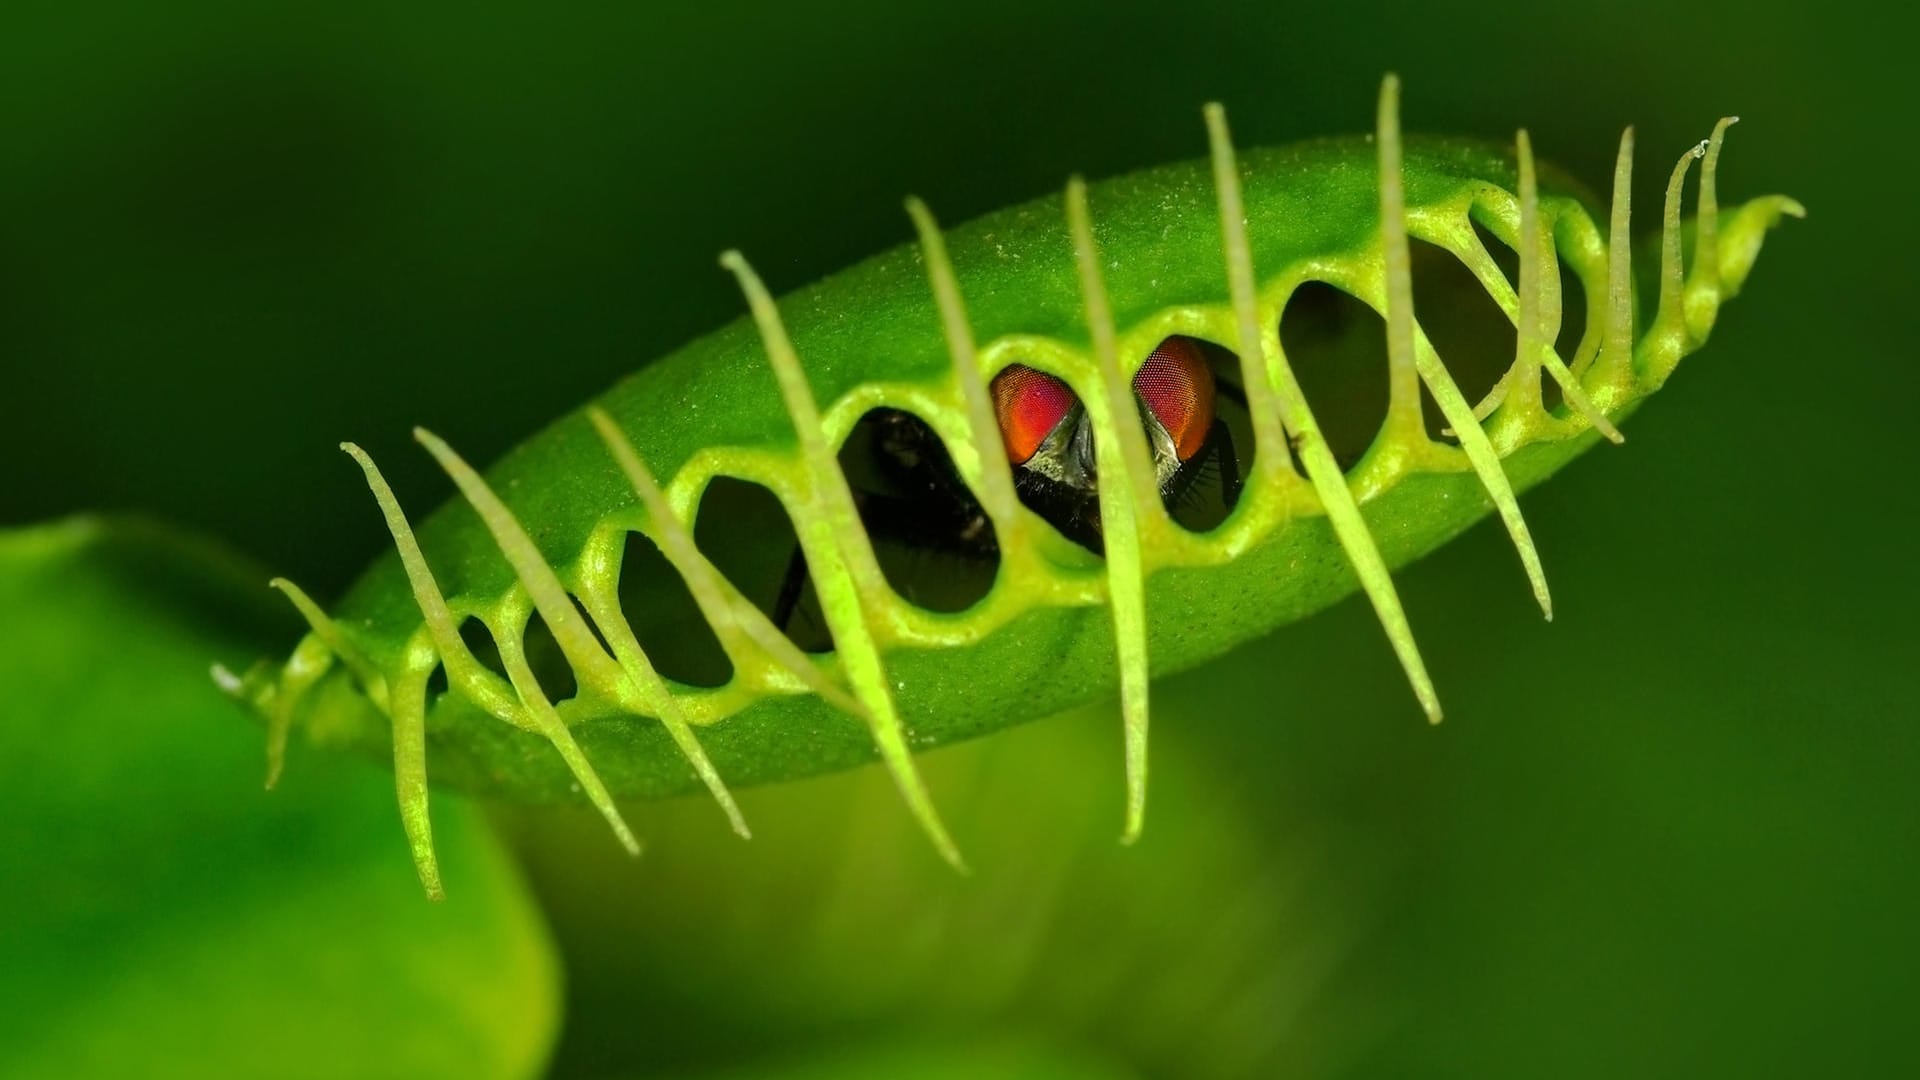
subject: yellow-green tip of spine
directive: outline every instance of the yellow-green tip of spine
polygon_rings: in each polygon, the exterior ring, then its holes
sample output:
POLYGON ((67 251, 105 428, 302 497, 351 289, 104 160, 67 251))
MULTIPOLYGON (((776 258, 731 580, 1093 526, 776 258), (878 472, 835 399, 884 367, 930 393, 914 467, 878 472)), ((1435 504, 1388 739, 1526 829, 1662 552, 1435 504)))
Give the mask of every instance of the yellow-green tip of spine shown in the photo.
POLYGON ((1517 251, 1519 262, 1516 288, 1519 306, 1515 360, 1505 380, 1508 388, 1503 408, 1518 409, 1523 417, 1530 420, 1544 412, 1540 375, 1541 367, 1539 358, 1544 344, 1541 326, 1541 303, 1545 288, 1540 248, 1539 211, 1535 165, 1528 132, 1522 128, 1516 135, 1520 224, 1517 251))
POLYGON ((1018 503, 1005 451, 959 287, 939 225, 921 199, 909 198, 904 205, 916 228, 960 391, 964 402, 973 451, 979 459, 980 502, 997 533, 1001 548, 1015 547, 1018 503))
POLYGON ((1211 162, 1221 223, 1223 254, 1226 263, 1244 388, 1255 439, 1253 469, 1256 479, 1270 485, 1292 472, 1291 457, 1281 419, 1282 410, 1264 367, 1258 300, 1238 164, 1224 107, 1215 101, 1202 108, 1209 136, 1211 162))
POLYGON ((1122 841, 1130 844, 1138 839, 1144 826, 1148 762, 1149 701, 1144 572, 1139 525, 1140 510, 1158 497, 1148 479, 1154 474, 1144 434, 1138 423, 1130 381, 1120 369, 1113 322, 1091 226, 1085 181, 1076 175, 1068 183, 1065 203, 1089 330, 1103 393, 1084 402, 1093 426, 1102 537, 1119 669, 1127 796, 1122 841))
POLYGON ((1708 140, 1702 163, 1696 221, 1696 255, 1691 277, 1687 282, 1683 304, 1690 341, 1703 342, 1712 328, 1721 299, 1721 280, 1718 252, 1719 209, 1717 195, 1717 173, 1719 156, 1727 129, 1740 119, 1735 116, 1727 116, 1717 122, 1708 140))
POLYGON ((951 838, 916 767, 862 596, 882 584, 846 480, 823 434, 818 408, 775 302, 756 273, 738 251, 726 251, 719 264, 736 277, 748 304, 805 458, 810 491, 802 504, 793 508, 796 530, 814 573, 815 590, 851 686, 865 708, 867 722, 878 751, 912 813, 944 860, 964 874, 966 863, 951 838))
POLYGON ((297 610, 317 638, 321 640, 332 654, 344 662, 370 693, 375 692, 382 680, 375 666, 355 647, 347 640, 333 620, 295 583, 285 577, 275 577, 269 581, 269 587, 281 592, 297 610))
MULTIPOLYGON (((431 900, 445 898, 432 838, 425 750, 425 713, 426 669, 408 668, 394 688, 391 703, 392 735, 396 789, 403 826, 422 886, 431 900)), ((459 641, 450 613, 419 548, 403 510, 372 459, 359 446, 347 441, 340 446, 360 467, 386 521, 429 631, 445 658, 445 640, 459 641)))
POLYGON ((305 689, 324 675, 328 660, 334 656, 346 663, 367 693, 384 707, 385 682, 370 661, 341 634, 338 627, 301 588, 286 578, 278 577, 269 580, 269 586, 287 597, 326 652, 324 656, 313 658, 297 653, 295 660, 289 662, 287 681, 267 710, 268 720, 266 747, 267 766, 265 787, 270 790, 276 787, 284 769, 285 755, 293 719, 293 711, 305 689))
POLYGON ((404 830, 422 887, 431 901, 441 901, 445 896, 432 838, 426 760, 425 727, 427 669, 408 672, 398 680, 392 714, 396 789, 404 830))
POLYGON ((1683 303, 1683 257, 1681 227, 1681 204, 1685 177, 1693 162, 1704 156, 1708 143, 1705 139, 1683 153, 1671 173, 1665 194, 1661 233, 1658 302, 1650 328, 1640 344, 1637 360, 1654 389, 1662 385, 1687 349, 1687 331, 1683 303))
POLYGON ((1334 532, 1376 614, 1429 721, 1438 724, 1444 715, 1388 570, 1344 476, 1313 415, 1273 326, 1261 330, 1261 348, 1266 361, 1265 376, 1283 413, 1282 417, 1334 532))
POLYGON ((1398 77, 1390 73, 1383 78, 1376 108, 1376 140, 1383 267, 1387 300, 1385 316, 1389 380, 1388 413, 1383 427, 1387 437, 1410 444, 1425 437, 1419 389, 1420 381, 1414 357, 1410 260, 1405 221, 1403 159, 1399 113, 1400 87, 1398 77))
POLYGON ((1619 396, 1629 392, 1632 383, 1633 325, 1631 250, 1631 189, 1634 147, 1634 130, 1630 125, 1622 133, 1615 164, 1609 224, 1607 280, 1607 314, 1596 374, 1597 381, 1619 396))

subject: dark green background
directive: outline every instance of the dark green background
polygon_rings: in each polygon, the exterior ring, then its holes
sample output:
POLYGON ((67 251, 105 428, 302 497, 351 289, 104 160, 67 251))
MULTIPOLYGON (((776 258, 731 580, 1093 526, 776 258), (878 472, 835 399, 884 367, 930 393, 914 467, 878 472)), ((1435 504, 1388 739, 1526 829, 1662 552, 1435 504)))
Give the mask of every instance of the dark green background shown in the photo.
POLYGON ((738 314, 739 297, 712 257, 737 244, 783 289, 907 238, 899 197, 915 191, 951 221, 1053 189, 1073 169, 1098 176, 1201 152, 1200 102, 1222 98, 1247 145, 1367 128, 1380 73, 1403 74, 1409 128, 1502 138, 1525 124, 1542 154, 1602 187, 1620 125, 1637 124, 1644 209, 1676 153, 1736 111, 1722 174, 1729 199, 1784 190, 1811 210, 1773 239, 1744 295, 1627 435, 1525 500, 1555 588, 1559 621, 1540 625, 1501 535, 1484 527, 1401 577, 1450 718, 1426 731, 1364 606, 1352 602, 1158 689, 1156 813, 1141 851, 1118 852, 1118 739, 1105 712, 1052 722, 929 761, 979 874, 959 884, 895 836, 869 775, 760 791, 747 808, 772 823, 750 849, 729 844, 697 803, 638 810, 657 851, 628 867, 564 816, 514 819, 574 979, 560 1067, 583 1074, 705 1069, 866 1041, 1016 1037, 1156 1074, 1531 1076, 1885 1074, 1914 1066, 1916 769, 1912 543, 1912 129, 1900 32, 1827 5, 1594 5, 984 4, 921 14, 884 2, 815 9, 708 2, 691 14, 372 4, 189 3, 105 9, 13 2, 0 17, 0 524, 93 509, 141 509, 225 537, 328 598, 384 543, 378 519, 337 441, 361 440, 413 503, 447 490, 405 436, 421 422, 483 461, 639 364, 738 314), (1008 927, 1038 913, 1034 968, 987 975, 971 959, 1015 954, 1008 927), (1062 981, 1106 962, 1124 974, 1078 999, 1062 981), (1037 851, 1059 867, 1044 891, 1009 869, 1037 851), (991 801, 965 797, 973 776, 1031 778, 991 801))

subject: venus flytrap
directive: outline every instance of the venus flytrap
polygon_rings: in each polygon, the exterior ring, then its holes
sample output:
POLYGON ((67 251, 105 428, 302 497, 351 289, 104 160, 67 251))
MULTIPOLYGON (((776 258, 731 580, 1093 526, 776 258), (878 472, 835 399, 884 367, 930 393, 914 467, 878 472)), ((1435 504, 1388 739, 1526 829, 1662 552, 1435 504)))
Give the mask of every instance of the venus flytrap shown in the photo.
POLYGON ((775 301, 740 254, 726 255, 752 315, 651 364, 478 474, 430 433, 418 435, 463 494, 413 527, 369 457, 352 446, 397 543, 329 613, 280 582, 314 630, 285 666, 261 665, 231 686, 268 717, 274 770, 290 728, 319 743, 393 755, 406 832, 428 892, 437 893, 426 780, 516 800, 588 797, 631 850, 638 847, 613 801, 706 787, 743 837, 748 830, 726 788, 882 760, 939 853, 964 865, 914 767, 913 752, 1120 692, 1127 784, 1122 836, 1136 838, 1145 822, 1148 683, 1327 606, 1357 587, 1366 593, 1427 717, 1442 711, 1389 573, 1496 511, 1544 613, 1553 611, 1544 574, 1516 496, 1604 437, 1706 339, 1720 303, 1738 293, 1769 227, 1801 207, 1775 195, 1720 212, 1715 184, 1726 123, 1680 159, 1665 199, 1657 308, 1637 319, 1628 252, 1631 131, 1622 141, 1606 232, 1583 203, 1538 177, 1524 131, 1515 155, 1473 141, 1402 139, 1396 79, 1382 86, 1375 139, 1328 139, 1236 156, 1219 106, 1205 110, 1212 157, 1069 189, 943 233, 921 203, 907 206, 919 240, 775 301), (937 439, 974 503, 972 550, 992 552, 991 586, 964 610, 935 610, 902 597, 876 556, 873 497, 853 491, 834 453, 875 409, 911 414, 937 439), (1221 522, 1200 532, 1184 527, 1156 494, 1132 380, 1159 346, 1177 335, 1229 351, 1253 436, 1243 485, 1221 522), (1389 367, 1387 416, 1365 457, 1341 471, 1277 332, 1289 297, 1306 282, 1331 284, 1384 315, 1389 367), (987 387, 1014 364, 1069 386, 1089 421, 1098 479, 1099 553, 1073 542, 1015 492, 987 387), (710 482, 722 476, 764 487, 788 513, 833 651, 807 654, 780 632, 789 612, 729 579, 692 540, 710 482), (1410 237, 1456 257, 1516 327, 1513 366, 1481 402, 1468 401, 1419 323, 1408 254, 1410 237), (694 687, 657 669, 620 603, 623 551, 634 532, 661 548, 733 667, 724 686, 694 687), (1562 261, 1577 280, 1590 315, 1572 357, 1557 354, 1562 261), (528 643, 536 629, 556 646, 574 690, 554 701, 528 643), (1693 262, 1682 265, 1681 181, 1702 157, 1693 262), (502 671, 481 663, 459 632, 473 618, 491 632, 502 671), (1492 262, 1475 223, 1520 253, 1517 287, 1492 262), (1431 437, 1421 419, 1421 389, 1432 395, 1458 445, 1431 437), (1541 388, 1555 380, 1565 404, 1548 409, 1541 388))

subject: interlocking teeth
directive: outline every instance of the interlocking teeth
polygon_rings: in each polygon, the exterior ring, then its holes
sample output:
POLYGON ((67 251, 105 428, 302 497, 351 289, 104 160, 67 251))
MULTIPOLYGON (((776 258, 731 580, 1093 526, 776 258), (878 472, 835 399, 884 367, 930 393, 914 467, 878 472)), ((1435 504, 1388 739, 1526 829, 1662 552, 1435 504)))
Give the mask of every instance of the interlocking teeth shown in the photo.
MULTIPOLYGON (((1442 719, 1441 707, 1389 573, 1348 485, 1324 437, 1280 343, 1277 325, 1260 327, 1257 311, 1245 310, 1254 298, 1252 288, 1237 289, 1236 323, 1242 334, 1257 333, 1264 365, 1256 367, 1252 350, 1242 348, 1250 411, 1270 401, 1298 453, 1335 534, 1373 608, 1430 722, 1442 719)), ((1216 183, 1220 190, 1223 247, 1227 253, 1230 285, 1237 272, 1234 264, 1248 249, 1238 184, 1238 170, 1227 135, 1224 111, 1214 104, 1208 110, 1216 183)))
MULTIPOLYGON (((434 456, 476 510, 556 640, 578 679, 608 696, 643 701, 652 708, 739 833, 747 830, 734 802, 623 619, 602 618, 601 631, 620 639, 621 661, 615 662, 588 628, 562 582, 515 517, 479 475, 442 440, 423 429, 415 429, 416 439, 434 456)), ((562 754, 584 790, 629 850, 637 853, 638 845, 601 781, 528 671, 521 678, 509 669, 522 703, 538 717, 541 727, 562 754)), ((502 659, 523 651, 518 639, 502 643, 502 659)))
POLYGON ((757 650, 796 677, 821 698, 847 714, 864 719, 864 706, 831 680, 761 612, 730 586, 712 562, 699 550, 686 526, 679 521, 658 485, 630 441, 603 409, 590 405, 586 414, 646 507, 656 540, 667 559, 679 572, 697 606, 727 653, 745 655, 757 650))
MULTIPOLYGON (((344 443, 341 448, 360 465, 388 526, 438 659, 446 668, 449 683, 496 717, 544 736, 555 746, 589 798, 607 819, 624 847, 636 854, 640 847, 590 764, 526 668, 517 637, 495 634, 503 660, 508 663, 511 685, 502 687, 498 676, 482 667, 460 639, 456 622, 399 503, 372 459, 354 443, 344 443)), ((441 891, 428 811, 425 741, 425 689, 431 664, 411 664, 390 700, 396 776, 404 825, 423 885, 437 898, 441 891)), ((532 547, 522 531, 518 539, 532 547)), ((438 441, 426 436, 430 448, 438 441)))
POLYGON ((1519 406, 1531 417, 1542 416, 1540 372, 1542 368, 1554 377, 1566 401, 1608 439, 1617 444, 1625 440, 1608 418, 1593 404, 1556 351, 1553 339, 1560 325, 1559 276, 1551 233, 1541 227, 1536 173, 1530 138, 1524 129, 1517 134, 1516 149, 1519 162, 1520 239, 1518 244, 1520 311, 1513 376, 1521 394, 1519 406))
MULTIPOLYGON (((1434 397, 1509 534, 1544 617, 1552 619, 1552 600, 1538 552, 1520 509, 1516 495, 1495 450, 1466 399, 1421 330, 1415 316, 1408 240, 1405 221, 1402 148, 1398 77, 1390 74, 1383 82, 1379 104, 1376 141, 1379 156, 1383 251, 1387 289, 1387 338, 1390 361, 1397 368, 1417 368, 1420 376, 1434 397)), ((1424 438, 1423 424, 1415 436, 1424 438)))

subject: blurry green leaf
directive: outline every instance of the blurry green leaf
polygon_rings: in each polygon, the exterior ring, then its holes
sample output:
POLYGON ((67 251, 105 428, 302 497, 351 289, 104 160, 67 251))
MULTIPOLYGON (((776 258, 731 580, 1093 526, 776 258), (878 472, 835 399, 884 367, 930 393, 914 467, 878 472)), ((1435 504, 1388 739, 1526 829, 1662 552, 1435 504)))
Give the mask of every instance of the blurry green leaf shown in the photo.
POLYGON ((427 904, 395 840, 390 776, 350 761, 298 760, 277 792, 262 792, 261 736, 209 679, 210 663, 250 657, 286 632, 260 575, 241 575, 228 556, 148 525, 83 519, 0 534, 0 1060, 4 1076, 522 1076, 541 1068, 557 1025, 557 972, 543 924, 478 815, 448 799, 435 804, 442 857, 459 865, 458 888, 444 905, 427 904))

